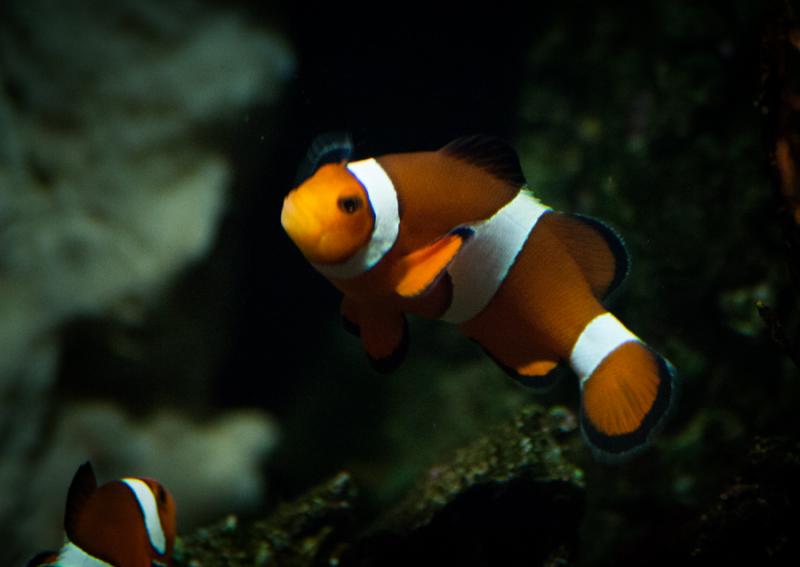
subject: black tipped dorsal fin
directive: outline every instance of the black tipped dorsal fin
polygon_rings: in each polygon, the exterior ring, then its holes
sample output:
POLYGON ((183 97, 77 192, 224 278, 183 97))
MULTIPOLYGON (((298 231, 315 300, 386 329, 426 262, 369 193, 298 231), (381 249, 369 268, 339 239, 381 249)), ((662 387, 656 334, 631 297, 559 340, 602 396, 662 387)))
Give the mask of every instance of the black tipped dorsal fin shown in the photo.
POLYGON ((295 186, 298 186, 313 175, 321 165, 331 163, 336 163, 348 160, 353 153, 353 144, 350 135, 345 132, 329 132, 317 136, 313 141, 305 157, 298 170, 295 186))
POLYGON ((69 487, 66 504, 64 522, 64 527, 67 535, 71 541, 75 541, 75 534, 73 533, 76 519, 78 515, 88 499, 97 487, 97 481, 91 463, 87 461, 79 467, 75 474, 69 487))
POLYGON ((624 241, 617 231, 612 227, 604 222, 589 216, 578 214, 572 215, 601 234, 614 258, 614 277, 600 298, 605 298, 616 290, 623 282, 629 273, 630 269, 630 256, 624 241))
POLYGON ((628 274, 630 262, 629 255, 623 240, 615 230, 603 222, 591 217, 576 214, 554 213, 550 218, 549 225, 581 268, 595 295, 602 300, 617 289, 628 274))
POLYGON ((518 187, 525 185, 526 181, 516 151, 505 141, 498 137, 482 135, 474 135, 458 138, 441 148, 441 152, 482 168, 498 178, 513 184, 518 187))

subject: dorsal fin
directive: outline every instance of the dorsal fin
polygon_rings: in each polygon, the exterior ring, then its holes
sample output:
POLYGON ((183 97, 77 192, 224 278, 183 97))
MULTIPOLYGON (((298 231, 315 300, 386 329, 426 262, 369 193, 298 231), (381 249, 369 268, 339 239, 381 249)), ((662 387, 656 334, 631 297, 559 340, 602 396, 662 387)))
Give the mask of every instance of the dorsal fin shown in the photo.
POLYGON ((67 536, 71 541, 75 541, 76 537, 74 531, 76 520, 88 499, 97 487, 97 481, 91 464, 87 461, 79 467, 74 476, 70 485, 67 496, 64 520, 64 526, 67 536))
POLYGON ((630 261, 626 247, 620 235, 612 228, 598 219, 578 214, 554 213, 550 218, 550 226, 579 265, 597 298, 603 300, 616 290, 628 274, 630 261))
POLYGON ((619 233, 611 226, 600 220, 586 215, 578 214, 573 214, 574 217, 582 221, 593 228, 603 236, 609 249, 613 255, 615 265, 613 278, 605 291, 601 296, 601 300, 607 297, 618 289, 630 272, 630 255, 623 239, 619 233))
POLYGON ((330 163, 336 163, 348 160, 353 153, 353 144, 350 135, 345 132, 329 132, 317 136, 313 141, 307 153, 298 170, 294 186, 298 186, 313 175, 320 166, 330 163))
POLYGON ((527 183, 516 152, 507 142, 498 137, 483 135, 473 135, 456 139, 439 150, 443 153, 480 167, 500 179, 521 187, 527 183))

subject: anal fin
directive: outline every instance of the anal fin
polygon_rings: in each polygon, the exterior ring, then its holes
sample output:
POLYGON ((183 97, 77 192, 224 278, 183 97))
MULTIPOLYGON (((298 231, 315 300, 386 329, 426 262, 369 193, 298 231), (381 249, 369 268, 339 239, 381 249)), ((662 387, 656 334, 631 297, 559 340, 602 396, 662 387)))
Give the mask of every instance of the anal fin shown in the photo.
POLYGON ((558 365, 560 361, 554 360, 537 360, 516 366, 511 366, 505 363, 484 348, 484 352, 510 377, 522 385, 526 387, 538 390, 546 390, 552 387, 557 381, 557 373, 552 372, 558 365))

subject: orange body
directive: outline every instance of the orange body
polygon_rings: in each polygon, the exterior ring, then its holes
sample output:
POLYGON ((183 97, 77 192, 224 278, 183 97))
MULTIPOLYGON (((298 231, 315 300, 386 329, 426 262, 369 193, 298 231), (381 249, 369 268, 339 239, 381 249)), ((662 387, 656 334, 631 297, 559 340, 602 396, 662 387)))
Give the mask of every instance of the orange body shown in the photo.
MULTIPOLYGON (((549 211, 538 217, 486 305, 458 326, 464 334, 478 342, 498 363, 528 386, 547 385, 546 374, 562 361, 568 361, 580 375, 583 392, 582 420, 586 437, 598 451, 612 456, 629 452, 643 445, 666 411, 671 397, 673 377, 670 365, 625 328, 601 305, 602 298, 617 285, 627 270, 627 258, 618 235, 597 221, 549 211)), ((517 202, 523 182, 515 154, 491 139, 474 138, 456 141, 439 151, 384 155, 369 166, 383 173, 359 178, 360 170, 345 162, 323 165, 319 176, 358 179, 370 200, 369 186, 386 174, 399 205, 399 228, 393 243, 374 265, 367 265, 356 275, 337 276, 336 266, 342 259, 309 254, 303 245, 303 227, 294 210, 287 224, 286 209, 290 202, 311 201, 320 195, 317 175, 291 192, 284 207, 283 226, 303 251, 344 295, 341 314, 358 330, 367 354, 378 363, 396 358, 405 343, 405 313, 436 319, 442 317, 454 301, 454 287, 464 283, 454 282, 448 267, 470 248, 470 237, 483 238, 481 229, 517 202)), ((348 257, 370 245, 368 227, 338 251, 348 250, 348 257)), ((375 205, 372 222, 387 224, 379 205, 375 205)), ((331 213, 327 220, 334 231, 342 220, 331 213)), ((476 277, 483 268, 480 257, 474 263, 476 277)), ((325 192, 336 192, 336 187, 328 187, 325 192)))

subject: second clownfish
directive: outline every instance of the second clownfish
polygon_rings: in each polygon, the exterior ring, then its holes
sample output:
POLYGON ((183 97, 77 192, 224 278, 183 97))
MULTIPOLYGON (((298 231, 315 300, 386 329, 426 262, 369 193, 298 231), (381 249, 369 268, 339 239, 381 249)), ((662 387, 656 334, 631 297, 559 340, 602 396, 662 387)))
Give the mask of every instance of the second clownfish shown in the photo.
POLYGON ((283 227, 307 259, 344 294, 341 311, 346 324, 359 335, 369 357, 379 369, 392 369, 406 353, 407 339, 406 313, 451 322, 477 343, 512 376, 528 386, 548 386, 553 380, 548 375, 561 361, 567 362, 578 376, 581 389, 581 423, 584 437, 599 457, 621 457, 645 445, 666 414, 676 385, 672 366, 603 307, 602 300, 618 286, 627 274, 629 262, 624 244, 615 231, 596 219, 557 212, 542 204, 528 188, 515 151, 497 138, 477 136, 458 139, 437 151, 394 154, 350 162, 352 147, 348 139, 319 138, 310 150, 296 188, 285 198, 281 218, 283 227))
POLYGON ((107 483, 98 487, 91 464, 87 462, 77 469, 68 491, 64 522, 66 541, 60 551, 44 552, 39 554, 28 563, 27 567, 168 567, 171 563, 173 544, 176 533, 175 503, 168 491, 157 481, 147 478, 125 478, 107 483))

